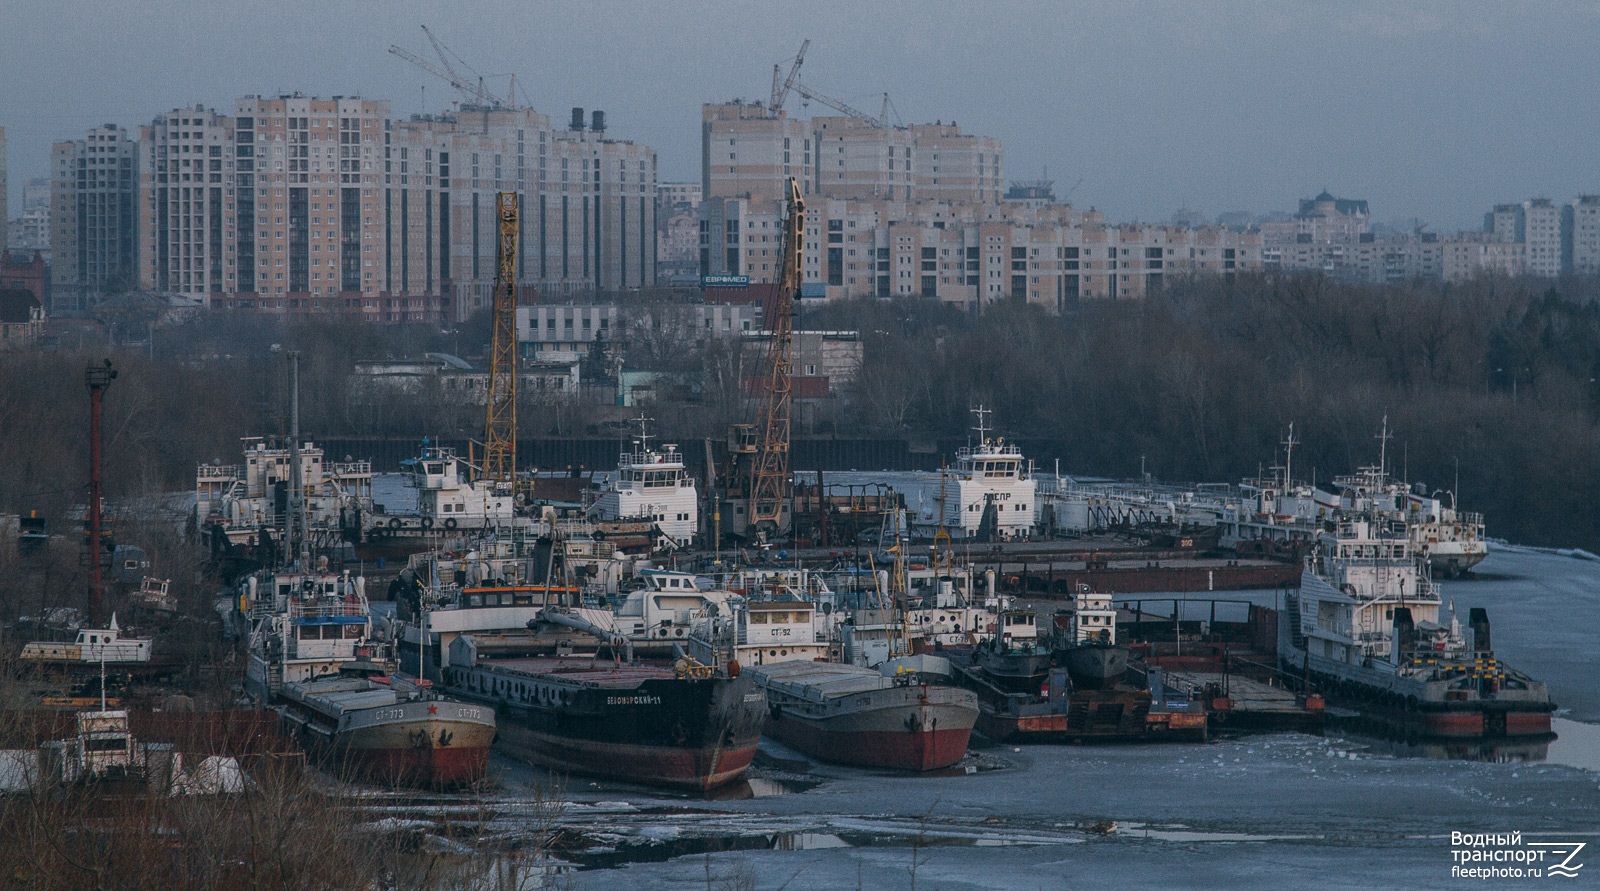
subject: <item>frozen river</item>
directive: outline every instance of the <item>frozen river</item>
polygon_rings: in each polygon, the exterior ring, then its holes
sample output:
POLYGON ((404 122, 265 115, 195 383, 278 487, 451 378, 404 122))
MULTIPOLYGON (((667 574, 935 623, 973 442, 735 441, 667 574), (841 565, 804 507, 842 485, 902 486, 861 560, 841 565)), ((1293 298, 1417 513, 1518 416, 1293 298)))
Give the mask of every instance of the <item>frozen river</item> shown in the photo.
MULTIPOLYGON (((1347 736, 1268 735, 1219 740, 1203 745, 997 747, 979 752, 977 773, 927 777, 899 776, 813 764, 769 742, 744 799, 708 801, 572 779, 560 791, 560 822, 584 842, 567 856, 580 867, 562 878, 563 887, 830 889, 848 888, 1053 889, 1113 884, 1131 888, 1442 888, 1470 884, 1497 888, 1542 881, 1529 878, 1469 879, 1452 877, 1452 833, 1522 833, 1522 840, 1600 841, 1600 702, 1596 646, 1600 638, 1600 562, 1506 546, 1482 564, 1478 579, 1444 586, 1459 607, 1488 606, 1500 656, 1546 679, 1562 708, 1556 743, 1497 753, 1500 760, 1448 760, 1442 753, 1347 736)), ((488 802, 497 829, 512 838, 528 830, 532 800, 549 780, 539 772, 496 757, 497 788, 488 802)), ((401 808, 416 818, 466 806, 460 799, 437 799, 401 808)), ((1571 883, 1587 887, 1600 877, 1599 859, 1571 883)))

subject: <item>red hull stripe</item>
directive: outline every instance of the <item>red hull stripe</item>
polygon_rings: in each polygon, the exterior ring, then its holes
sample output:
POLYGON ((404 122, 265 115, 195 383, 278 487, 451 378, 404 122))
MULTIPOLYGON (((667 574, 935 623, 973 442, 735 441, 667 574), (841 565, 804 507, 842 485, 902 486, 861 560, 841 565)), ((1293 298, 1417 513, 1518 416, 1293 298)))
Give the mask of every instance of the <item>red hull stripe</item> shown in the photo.
POLYGON ((787 714, 777 720, 769 720, 766 725, 766 733, 795 749, 818 759, 853 765, 920 771, 934 770, 951 766, 966 755, 971 728, 950 729, 931 731, 834 731, 787 714))
POLYGON ((486 776, 489 746, 473 747, 348 748, 341 751, 344 764, 360 779, 380 783, 392 783, 429 788, 443 788, 473 784, 486 776))

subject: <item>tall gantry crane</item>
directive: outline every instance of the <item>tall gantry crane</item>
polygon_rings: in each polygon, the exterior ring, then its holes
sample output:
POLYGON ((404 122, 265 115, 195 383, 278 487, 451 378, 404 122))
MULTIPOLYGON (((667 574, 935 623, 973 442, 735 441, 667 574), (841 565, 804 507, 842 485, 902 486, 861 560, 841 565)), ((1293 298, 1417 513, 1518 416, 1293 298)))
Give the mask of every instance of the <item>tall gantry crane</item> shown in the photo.
POLYGON ((517 386, 516 319, 517 244, 519 239, 519 195, 514 192, 498 192, 496 198, 499 233, 498 266, 494 291, 490 369, 488 379, 483 478, 508 493, 515 488, 517 423, 516 418, 517 386))
POLYGON ((790 177, 787 182, 788 209, 782 236, 782 260, 778 285, 771 309, 771 331, 765 365, 766 396, 762 413, 760 432, 751 464, 748 523, 757 533, 771 537, 788 533, 791 523, 792 481, 789 462, 792 408, 793 317, 801 280, 804 221, 804 204, 797 179, 790 177))

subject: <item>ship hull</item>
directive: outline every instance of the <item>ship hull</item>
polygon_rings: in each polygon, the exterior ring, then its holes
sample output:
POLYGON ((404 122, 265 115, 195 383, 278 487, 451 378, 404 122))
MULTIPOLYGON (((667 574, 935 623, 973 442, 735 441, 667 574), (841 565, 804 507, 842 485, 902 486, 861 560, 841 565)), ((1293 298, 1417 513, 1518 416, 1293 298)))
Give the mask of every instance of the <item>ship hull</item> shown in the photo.
MULTIPOLYGON (((954 765, 964 757, 978 712, 976 697, 969 692, 946 688, 933 688, 944 702, 887 703, 876 707, 869 705, 825 717, 808 717, 775 703, 765 731, 788 746, 821 760, 852 765, 914 771, 938 770, 954 765)), ((897 688, 889 692, 914 691, 922 688, 897 688)))
POLYGON ((561 668, 560 660, 506 660, 503 664, 446 669, 445 682, 452 695, 495 707, 500 731, 495 745, 506 753, 552 771, 602 777, 611 780, 700 791, 709 790, 737 780, 749 767, 758 744, 767 699, 748 677, 678 678, 648 666, 561 668))
POLYGON ((995 653, 981 647, 974 655, 974 665, 986 675, 996 686, 1011 692, 1037 693, 1048 674, 1052 663, 1052 657, 1049 652, 1037 653, 995 653))
POLYGON ((1468 551, 1464 550, 1442 551, 1436 549, 1430 551, 1428 558, 1431 570, 1435 577, 1458 578, 1465 574, 1482 561, 1487 555, 1486 551, 1468 551))
POLYGON ((1086 645, 1070 647, 1059 651, 1059 659, 1067 670, 1074 687, 1081 689, 1096 689, 1110 685, 1121 679, 1127 673, 1129 652, 1126 647, 1086 645))
POLYGON ((429 721, 406 723, 351 732, 334 741, 333 750, 353 772, 371 781, 429 788, 448 788, 470 785, 483 779, 487 771, 488 756, 495 734, 494 726, 459 722, 429 721), (440 745, 441 738, 448 742, 440 745))
POLYGON ((674 746, 610 742, 600 743, 533 729, 512 721, 504 726, 497 747, 508 754, 554 772, 580 774, 624 782, 705 792, 733 782, 744 774, 752 762, 759 740, 744 740, 732 745, 674 746))
MULTIPOLYGON (((290 706, 283 711, 285 727, 329 770, 343 778, 372 783, 432 789, 452 788, 474 784, 486 776, 489 751, 497 730, 493 720, 423 717, 373 718, 357 715, 361 725, 337 731, 318 718, 322 717, 290 706)), ((409 703, 405 706, 374 711, 409 712, 419 705, 431 705, 439 709, 465 708, 474 712, 485 711, 477 706, 462 706, 458 703, 409 703)))
POLYGON ((1533 682, 1528 690, 1499 692, 1496 698, 1449 700, 1442 681, 1429 682, 1401 677, 1389 672, 1313 655, 1281 640, 1282 668, 1293 676, 1310 675, 1310 680, 1333 704, 1356 709, 1403 732, 1444 739, 1471 739, 1550 734, 1554 705, 1545 693, 1543 683, 1533 682))

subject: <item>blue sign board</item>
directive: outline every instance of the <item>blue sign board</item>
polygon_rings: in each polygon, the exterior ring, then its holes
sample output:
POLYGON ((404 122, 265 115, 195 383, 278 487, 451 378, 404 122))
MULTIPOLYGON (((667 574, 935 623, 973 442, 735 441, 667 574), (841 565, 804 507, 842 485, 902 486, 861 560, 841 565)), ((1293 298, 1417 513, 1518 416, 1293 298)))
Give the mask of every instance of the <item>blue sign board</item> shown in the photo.
POLYGON ((707 287, 744 287, 750 284, 749 276, 743 275, 708 275, 702 276, 702 286, 707 287))

